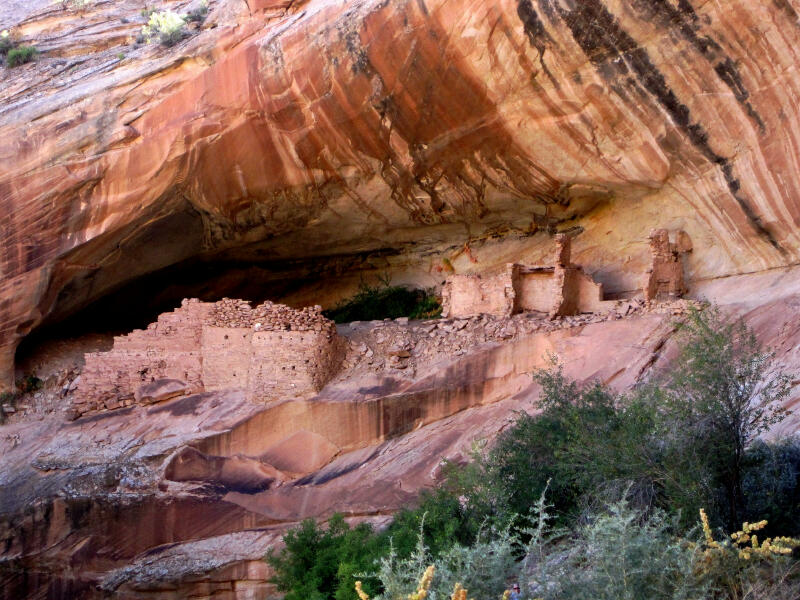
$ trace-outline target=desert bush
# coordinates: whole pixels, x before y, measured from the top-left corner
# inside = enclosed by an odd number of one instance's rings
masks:
[[[438,299],[431,290],[411,289],[401,286],[391,286],[388,279],[382,279],[378,285],[371,285],[361,282],[358,292],[332,309],[324,311],[324,315],[338,323],[358,321],[378,320],[388,318],[408,317],[413,319],[438,317],[441,313],[441,306]]]
[[[704,537],[702,554],[697,562],[696,573],[714,592],[717,597],[734,600],[742,598],[761,598],[778,599],[800,589],[797,570],[798,563],[792,559],[793,550],[800,545],[800,540],[785,536],[758,538],[768,524],[766,520],[753,523],[744,522],[740,530],[717,541],[705,513],[702,509],[700,513]]]
[[[34,60],[39,53],[39,52],[35,47],[22,45],[22,46],[15,47],[7,51],[6,58],[6,63],[8,67],[12,68]]]
[[[189,10],[185,18],[186,22],[191,22],[200,23],[204,22],[208,14],[208,5],[205,0],[200,3],[198,7],[193,9]]]
[[[400,558],[390,543],[387,555],[379,560],[377,570],[373,573],[362,573],[357,575],[360,580],[375,579],[383,591],[375,600],[406,600],[422,587],[419,582],[425,581],[426,596],[433,600],[449,598],[457,584],[479,599],[497,596],[511,577],[515,576],[519,569],[515,556],[516,537],[508,527],[500,531],[487,529],[480,532],[473,543],[469,545],[453,543],[436,556],[425,543],[425,536],[421,528],[418,533],[417,543],[413,552],[407,558]]]
[[[542,548],[542,537],[534,537],[529,551],[536,559],[527,561],[526,588],[531,590],[531,594],[544,600],[568,598],[572,600],[671,600],[704,598],[711,586],[696,571],[696,564],[702,553],[698,544],[690,540],[675,537],[673,521],[662,511],[654,511],[647,515],[623,500],[613,503],[600,512],[593,514],[569,536],[558,544],[551,544]]]
[[[14,48],[16,44],[9,30],[3,30],[0,34],[0,56],[6,56],[8,52]]]
[[[85,8],[89,5],[93,3],[93,0],[60,0],[60,4],[64,10],[72,9],[75,10],[80,10]]]
[[[376,535],[368,524],[361,524],[351,529],[340,514],[336,514],[330,520],[326,528],[321,527],[312,519],[307,519],[298,527],[289,531],[284,537],[285,548],[278,553],[270,552],[266,559],[275,572],[272,581],[285,596],[286,600],[329,599],[343,600],[356,597],[353,588],[354,574],[371,568],[376,557],[382,553],[385,542],[382,536]],[[369,593],[380,591],[368,585]]]
[[[165,46],[171,46],[177,43],[188,35],[185,18],[178,14],[170,10],[153,12],[149,16],[148,24],[142,27],[141,33],[145,41],[149,42],[157,38],[160,43]]]
[[[26,374],[15,383],[19,394],[24,394],[34,392],[40,390],[43,386],[44,382],[39,378],[32,374]]]

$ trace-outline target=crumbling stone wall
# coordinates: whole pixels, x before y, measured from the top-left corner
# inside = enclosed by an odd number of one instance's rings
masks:
[[[225,299],[216,305],[202,331],[203,379],[206,390],[243,389],[252,400],[265,400],[303,395],[319,391],[338,370],[342,355],[334,323],[322,316],[320,305],[296,310],[283,305],[267,302],[253,309],[245,302]]]
[[[552,305],[549,311],[550,316],[568,316],[584,313],[605,312],[610,304],[604,303],[602,284],[596,282],[579,267],[571,262],[571,241],[569,237],[563,234],[557,234],[555,238],[556,247],[552,286]]]
[[[292,397],[318,391],[335,375],[344,354],[336,341],[335,328],[322,330],[261,331],[254,333],[252,345],[253,349],[247,391],[248,395],[254,399],[270,399]]]
[[[461,316],[477,314],[511,315],[514,311],[516,303],[515,299],[516,293],[514,282],[516,265],[508,264],[504,270],[498,273],[484,275],[466,274],[449,276],[444,286],[442,296],[443,316]]]
[[[200,344],[203,323],[210,312],[212,305],[194,300],[184,300],[181,307],[170,313],[163,314],[145,330],[136,330],[127,335],[114,337],[113,349],[109,352],[85,354],[85,365],[76,386],[72,406],[74,416],[82,414],[127,406],[135,402],[134,396],[139,386],[160,379],[174,379],[186,382],[188,392],[203,390]]]
[[[646,272],[643,284],[644,299],[648,301],[680,298],[688,291],[685,282],[682,255],[692,250],[692,243],[687,233],[679,230],[676,234],[676,243],[670,242],[669,232],[665,229],[655,229],[650,234],[650,249],[652,257],[652,267]]]
[[[146,329],[115,338],[113,349],[109,352],[86,354],[86,363],[73,397],[73,416],[117,408],[152,399],[151,395],[136,394],[142,387],[161,380],[171,380],[170,393],[183,381],[186,393],[227,389],[243,389],[252,400],[263,400],[299,396],[319,391],[336,374],[343,355],[333,322],[323,317],[319,306],[295,310],[283,305],[267,302],[254,308],[242,300],[224,299],[216,303],[204,303],[197,300],[184,300],[181,307],[174,312],[164,314]]]
[[[522,311],[544,312],[552,317],[573,315],[583,312],[600,312],[609,308],[609,304],[603,301],[602,285],[594,281],[570,260],[571,249],[569,236],[558,234],[555,238],[554,265],[532,266],[508,264],[501,273],[487,276],[473,275],[454,275],[448,278],[443,289],[443,317],[467,317],[480,314],[487,314],[507,317]]]

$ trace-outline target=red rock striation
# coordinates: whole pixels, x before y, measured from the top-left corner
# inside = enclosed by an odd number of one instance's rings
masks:
[[[635,277],[647,263],[647,233],[653,226],[685,229],[698,250],[687,266],[695,280],[793,264],[800,254],[797,112],[800,25],[792,3],[733,0],[723,3],[589,0],[411,1],[212,1],[210,17],[194,36],[172,48],[127,46],[143,22],[140,4],[131,0],[73,8],[33,3],[1,18],[24,41],[38,44],[45,52],[37,63],[3,71],[0,130],[0,386],[11,386],[15,347],[38,324],[62,318],[134,278],[193,257],[224,256],[275,261],[396,249],[420,279],[430,266],[430,250],[444,251],[474,239],[524,238],[511,247],[536,254],[548,236],[531,234],[572,218],[583,232],[576,241],[579,262],[601,272],[610,292],[636,289]],[[496,254],[471,252],[488,267]],[[612,265],[621,253],[631,260]],[[169,4],[181,11],[187,2]]]
[[[0,28],[44,51],[36,62],[0,73],[0,392],[13,385],[15,350],[27,335],[116,293],[154,303],[162,290],[145,276],[191,273],[214,300],[227,282],[205,281],[214,268],[237,264],[263,294],[290,304],[331,304],[354,289],[364,273],[387,271],[399,281],[439,287],[446,274],[485,273],[509,263],[542,264],[551,253],[554,233],[569,233],[574,256],[559,254],[552,267],[566,290],[576,264],[614,300],[609,313],[548,318],[543,315],[365,323],[342,326],[343,348],[317,343],[334,335],[315,309],[299,314],[226,301],[224,311],[193,302],[121,342],[113,377],[86,361],[86,383],[63,381],[38,392],[50,412],[19,406],[0,437],[0,598],[254,598],[271,593],[262,557],[286,528],[307,517],[325,518],[336,511],[378,523],[436,481],[441,457],[463,461],[473,440],[495,436],[519,410],[534,411],[538,391],[529,374],[551,353],[561,356],[568,376],[625,390],[667,367],[675,349],[673,317],[691,302],[668,300],[686,289],[743,315],[790,373],[800,366],[800,270],[793,268],[800,258],[800,101],[800,20],[792,2],[623,0],[210,0],[210,17],[173,48],[132,43],[145,20],[140,0],[78,3],[0,2]],[[320,363],[343,365],[306,376],[302,394],[277,386],[274,372],[256,378],[279,395],[260,404],[230,386],[233,372],[250,379],[252,356],[270,366],[271,349],[300,351],[286,360],[297,366],[319,347],[328,348]],[[199,351],[205,329],[230,338],[213,362],[224,366],[215,385]],[[60,412],[70,395],[79,403],[103,396],[83,417],[67,423]],[[83,393],[93,371],[115,389]],[[631,299],[649,268],[646,289],[654,301]],[[576,311],[551,299],[541,305],[558,314]],[[793,413],[779,431],[796,432],[800,419]],[[143,361],[156,370],[151,375],[126,371]],[[653,230],[684,231],[673,242]],[[168,6],[185,13],[191,2],[174,0]],[[796,385],[786,407],[800,403]],[[503,282],[499,306],[510,306]],[[172,351],[187,353],[170,364]]]

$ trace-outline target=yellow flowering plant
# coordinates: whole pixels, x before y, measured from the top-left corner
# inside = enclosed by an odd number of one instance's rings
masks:
[[[763,542],[759,542],[756,532],[761,531],[769,523],[765,520],[754,523],[744,522],[740,530],[730,535],[730,539],[720,543],[715,540],[705,510],[701,509],[700,514],[705,543],[704,555],[711,558],[715,553],[734,552],[738,558],[746,561],[756,558],[767,559],[790,555],[794,549],[800,546],[800,540],[785,536],[780,536],[772,538],[766,538]]]
[[[153,12],[150,16],[147,25],[142,27],[141,34],[149,44],[156,36],[162,44],[168,46],[173,45],[182,39],[187,33],[185,18],[171,10]]]

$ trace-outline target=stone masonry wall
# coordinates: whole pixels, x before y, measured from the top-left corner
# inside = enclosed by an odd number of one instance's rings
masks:
[[[251,359],[247,391],[249,397],[254,400],[268,400],[302,395],[319,391],[335,375],[343,355],[335,340],[335,331],[260,331],[253,334]]]
[[[467,317],[482,314],[508,317],[522,311],[547,312],[551,317],[575,315],[584,312],[599,312],[608,310],[610,305],[602,300],[603,296],[602,285],[595,282],[577,265],[571,263],[570,256],[571,251],[570,238],[562,233],[555,236],[554,266],[528,266],[509,263],[502,272],[490,276],[470,275],[455,275],[448,278],[443,289],[443,317]]]
[[[202,358],[200,352],[200,341],[203,323],[213,306],[196,300],[184,300],[181,307],[170,313],[163,314],[145,330],[136,330],[125,336],[115,337],[113,349],[109,352],[86,354],[84,368],[77,383],[72,405],[74,416],[86,413],[122,407],[134,403],[134,394],[141,385],[160,379],[177,379],[186,383],[188,392],[202,391]]]
[[[687,292],[684,275],[681,255],[692,250],[692,244],[688,235],[683,230],[676,233],[676,243],[670,243],[669,232],[665,229],[652,230],[650,237],[650,249],[652,257],[652,265],[645,275],[643,283],[644,296],[646,301],[679,298]]]
[[[515,287],[513,281],[514,265],[508,264],[504,270],[496,274],[484,275],[476,275],[470,274],[449,276],[443,290],[443,317],[458,317],[479,314],[488,314],[509,316],[514,312],[515,300]]]
[[[319,306],[294,310],[287,306],[267,302],[254,308],[242,300],[224,299],[216,303],[204,303],[197,300],[185,300],[178,310],[163,315],[146,329],[115,338],[113,349],[109,352],[87,354],[85,366],[73,396],[72,406],[74,417],[135,404],[137,391],[148,384],[167,379],[184,384],[187,393],[205,390],[242,389],[255,401],[308,394],[319,391],[338,369],[342,357],[334,323],[323,317]]]
[[[248,327],[221,327],[210,325],[204,325],[202,330],[201,347],[203,363],[202,368],[202,379],[206,391],[216,391],[225,389],[246,388],[251,363],[253,331]]]

